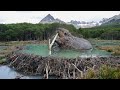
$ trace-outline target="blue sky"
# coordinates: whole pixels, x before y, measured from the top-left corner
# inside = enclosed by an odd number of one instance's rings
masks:
[[[103,19],[101,18],[109,18],[115,15],[116,15],[120,14],[120,11],[0,11],[0,23],[19,23],[24,22],[33,23],[37,23],[48,14],[51,14],[53,17],[58,18],[66,22],[69,22],[71,20],[86,21],[99,21]]]

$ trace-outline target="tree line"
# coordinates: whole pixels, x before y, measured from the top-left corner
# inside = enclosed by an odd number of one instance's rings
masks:
[[[47,39],[52,37],[55,33],[55,30],[60,27],[62,27],[68,29],[72,34],[77,35],[78,35],[77,33],[77,29],[72,25],[61,24],[57,23],[47,24],[39,24],[23,23],[19,23],[15,24],[0,24],[0,41],[18,41],[33,40],[47,40]]]
[[[120,24],[110,24],[108,25],[103,25],[90,28],[79,28],[80,33],[82,34],[84,38],[95,38],[109,40],[120,40]]]
[[[23,23],[18,23],[14,24],[0,24],[0,41],[18,41],[35,40],[48,40],[48,38],[51,38],[55,33],[56,29],[60,27],[68,29],[74,36],[88,38],[96,38],[100,39],[115,40],[120,40],[120,24],[107,25],[99,26],[91,28],[82,28],[76,29],[73,25],[63,24],[56,23],[48,24],[39,24]]]

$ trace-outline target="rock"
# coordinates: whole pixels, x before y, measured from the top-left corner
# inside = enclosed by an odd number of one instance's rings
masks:
[[[60,46],[58,47],[64,48],[68,48],[80,50],[87,50],[92,49],[92,47],[91,43],[87,40],[83,38],[79,38],[74,36],[66,29],[62,28],[58,28],[56,31],[58,34],[58,36],[55,42]]]

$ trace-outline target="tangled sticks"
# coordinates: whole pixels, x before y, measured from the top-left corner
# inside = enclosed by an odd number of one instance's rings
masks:
[[[104,57],[88,58],[77,58],[73,59],[63,58],[51,57],[53,56],[48,57],[44,57],[35,55],[31,55],[20,53],[12,53],[7,56],[7,61],[10,67],[14,68],[18,71],[22,72],[26,74],[33,75],[43,75],[46,77],[44,78],[49,78],[49,76],[54,76],[52,75],[59,77],[57,78],[66,79],[79,79],[84,78],[84,76],[86,72],[89,68],[91,68],[95,70],[97,70],[101,67],[100,66],[104,64],[107,65],[114,67],[119,67],[120,65],[120,58],[118,57],[106,57],[102,58]]]

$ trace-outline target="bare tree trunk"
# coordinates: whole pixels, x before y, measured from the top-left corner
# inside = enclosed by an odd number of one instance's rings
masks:
[[[81,73],[81,78],[83,78],[83,71],[79,70],[72,62],[72,64],[78,71],[79,72]]]
[[[46,63],[46,79],[48,79],[48,65]]]
[[[70,64],[68,62],[68,78],[70,78],[70,71],[69,73]]]
[[[75,69],[74,67],[73,74],[73,79],[75,79]]]

